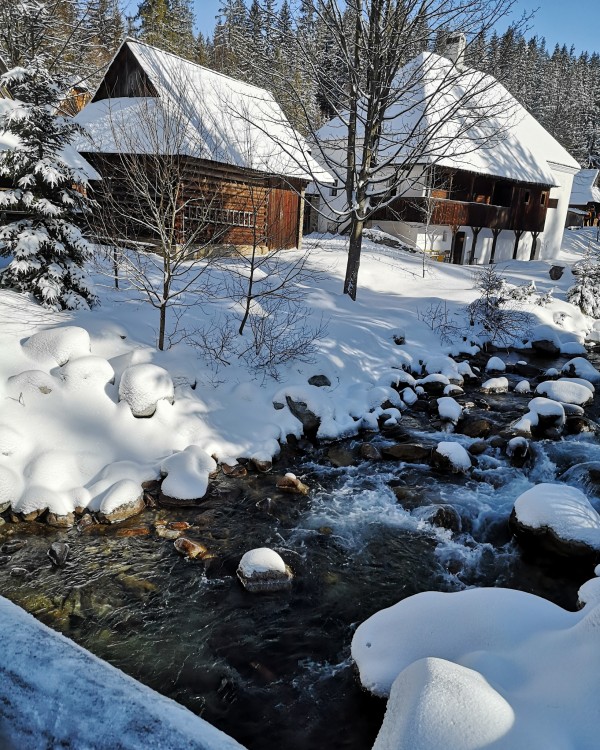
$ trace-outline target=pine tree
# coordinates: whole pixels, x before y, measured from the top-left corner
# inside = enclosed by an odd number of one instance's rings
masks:
[[[0,176],[12,182],[12,188],[0,192],[0,207],[9,212],[22,212],[24,216],[0,227],[0,255],[11,258],[1,277],[2,284],[24,292],[30,292],[45,306],[56,310],[86,308],[97,302],[84,270],[84,264],[90,253],[90,248],[78,225],[88,208],[87,199],[76,186],[85,184],[86,178],[67,164],[61,153],[80,129],[75,123],[56,114],[65,87],[52,78],[45,67],[43,58],[36,58],[24,68],[14,68],[0,78],[0,82],[8,86],[17,101],[0,120],[0,129],[16,137],[19,144],[14,148],[0,152]]]

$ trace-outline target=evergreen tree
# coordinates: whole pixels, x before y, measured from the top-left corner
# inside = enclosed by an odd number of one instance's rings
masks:
[[[18,144],[15,148],[0,152],[0,177],[10,180],[12,188],[0,192],[0,209],[23,212],[23,217],[0,226],[0,255],[11,258],[1,277],[2,284],[32,294],[45,306],[56,310],[86,308],[95,304],[96,300],[84,270],[84,264],[89,255],[90,248],[77,225],[87,211],[87,199],[76,187],[87,180],[65,162],[61,153],[80,129],[75,123],[56,114],[65,87],[52,78],[45,67],[43,58],[36,58],[24,68],[14,68],[0,78],[1,83],[8,86],[17,101],[0,119],[0,129],[16,137]]]

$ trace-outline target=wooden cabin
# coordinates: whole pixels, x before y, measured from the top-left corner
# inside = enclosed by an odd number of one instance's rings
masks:
[[[389,106],[379,139],[377,154],[377,184],[372,185],[365,226],[377,228],[399,238],[405,244],[431,254],[438,259],[456,263],[488,263],[512,259],[529,260],[555,257],[560,249],[573,177],[579,169],[578,163],[492,76],[467,68],[461,58],[465,45],[456,43],[457,35],[450,35],[446,58],[426,51],[407,63],[397,74],[398,95]],[[346,214],[346,190],[314,184],[311,199],[320,232],[344,231],[340,218]],[[345,178],[344,166],[347,159],[347,126],[341,116],[325,124],[317,134],[324,163],[340,165],[337,177],[341,186]],[[359,124],[356,159],[360,164],[362,143]]]
[[[121,46],[89,104],[75,118],[89,134],[91,140],[79,139],[78,148],[104,178],[96,197],[100,203],[118,199],[121,206],[129,203],[130,211],[119,212],[134,217],[142,199],[133,188],[127,170],[166,183],[164,170],[170,165],[181,210],[177,212],[177,229],[182,242],[192,240],[199,245],[275,248],[299,247],[302,235],[303,193],[314,169],[325,175],[311,158],[300,135],[294,131],[270,93],[208,69],[141,42],[128,39]],[[153,242],[153,235],[134,221],[122,221],[122,236]]]
[[[598,184],[600,180],[600,169],[582,169],[575,175],[569,203],[570,212],[567,218],[567,226],[575,225],[592,226],[597,225],[600,221],[600,188]]]

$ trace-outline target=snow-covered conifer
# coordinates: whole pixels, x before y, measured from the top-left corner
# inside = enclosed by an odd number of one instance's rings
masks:
[[[600,252],[589,249],[583,260],[576,264],[572,270],[577,282],[567,291],[567,300],[580,308],[583,313],[595,318],[600,318]]]
[[[14,147],[0,152],[0,177],[10,181],[11,187],[0,192],[0,210],[14,220],[0,222],[0,254],[11,259],[0,278],[1,284],[31,293],[45,306],[54,309],[86,308],[95,303],[96,299],[84,270],[84,264],[91,248],[78,227],[89,206],[83,191],[88,180],[83,172],[69,165],[63,153],[79,126],[56,113],[64,89],[47,71],[42,58],[36,58],[26,66],[14,68],[0,78],[0,82],[9,88],[16,101],[4,100],[6,104],[0,117],[0,131],[13,137]]]

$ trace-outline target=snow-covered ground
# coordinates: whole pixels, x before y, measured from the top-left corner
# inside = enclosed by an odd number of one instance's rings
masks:
[[[346,254],[344,239],[310,237],[305,244],[312,249],[310,263],[321,277],[302,291],[309,309],[308,324],[328,324],[311,363],[290,361],[280,367],[277,381],[234,359],[219,368],[197,348],[181,343],[162,353],[155,348],[157,315],[130,291],[112,289],[105,278],[97,277],[102,306],[90,312],[48,313],[25,296],[4,290],[0,292],[0,397],[0,504],[27,515],[48,508],[55,517],[66,519],[77,508],[108,514],[122,506],[136,507],[143,482],[167,474],[169,492],[186,498],[203,496],[216,461],[232,464],[239,458],[273,459],[288,434],[302,435],[302,423],[291,413],[287,398],[305,403],[320,419],[319,436],[328,440],[354,434],[363,428],[375,429],[384,410],[388,421],[397,420],[427,379],[437,379],[446,386],[459,383],[471,371],[460,351],[475,351],[457,332],[474,333],[463,308],[475,298],[474,275],[482,269],[430,263],[423,279],[421,256],[365,241],[356,303],[342,294]],[[564,257],[557,262],[567,267],[560,281],[550,281],[549,270],[556,261],[514,262],[497,266],[509,283],[523,285],[533,280],[538,291],[525,304],[534,325],[546,326],[560,346],[575,352],[594,323],[565,301],[565,292],[574,281],[568,266],[582,257],[596,230],[566,232]],[[188,310],[183,322],[190,328],[211,325],[228,306],[223,301]],[[3,643],[12,642],[8,634],[26,628],[13,612],[14,626],[3,628]],[[449,398],[440,405],[451,421],[458,416]],[[319,387],[307,382],[314,375],[326,376],[331,385]],[[543,306],[534,302],[553,288],[553,298]],[[527,331],[517,331],[521,346],[528,337]],[[570,374],[589,379],[585,369]],[[440,341],[444,330],[455,339]],[[132,410],[149,415],[137,418]]]
[[[144,750],[172,748],[195,750],[243,750],[241,745],[183,707],[136,681],[47,627],[4,598],[0,596],[0,637],[3,645],[0,651],[0,746],[5,750],[17,749],[38,750],[62,747],[80,750],[114,750],[121,747],[130,750]]]

